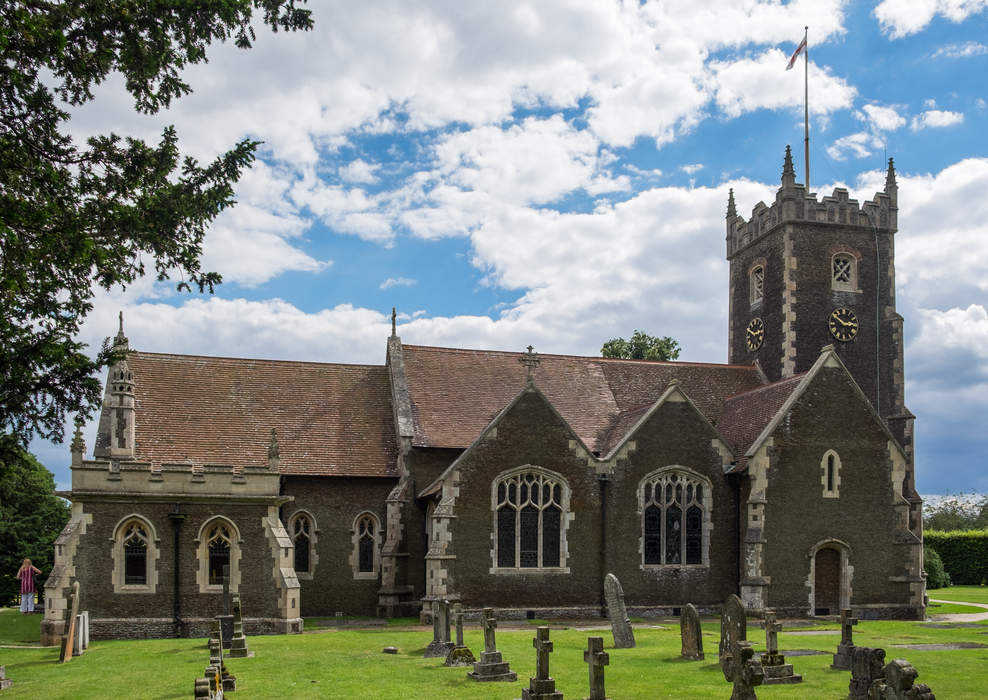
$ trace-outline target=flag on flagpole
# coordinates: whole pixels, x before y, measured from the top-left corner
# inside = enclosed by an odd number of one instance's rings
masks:
[[[807,44],[807,40],[805,36],[804,37],[793,53],[789,60],[786,70],[792,69],[799,54],[805,49]]]

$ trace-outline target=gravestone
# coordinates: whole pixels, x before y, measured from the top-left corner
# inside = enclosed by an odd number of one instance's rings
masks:
[[[230,649],[232,641],[233,633],[232,598],[230,587],[230,570],[229,565],[224,565],[222,571],[222,592],[223,614],[215,618],[219,620],[222,627],[222,641],[224,649]]]
[[[895,659],[883,668],[884,680],[874,681],[870,690],[871,697],[883,700],[935,700],[935,696],[927,684],[915,684],[918,673],[910,663],[901,659]]]
[[[196,678],[194,686],[194,700],[209,700],[211,696],[210,687],[210,682],[208,678],[203,677],[201,678]]]
[[[480,661],[474,663],[474,670],[467,674],[468,678],[476,681],[513,682],[517,681],[517,674],[510,670],[509,664],[503,661],[501,653],[497,651],[495,633],[497,623],[491,608],[484,608],[482,620],[485,646],[485,651],[481,653]]]
[[[0,690],[4,690],[12,686],[12,681],[5,678],[5,667],[0,665]]]
[[[743,640],[736,640],[721,658],[722,668],[726,665],[725,674],[733,684],[731,700],[757,700],[754,688],[763,683],[764,675],[761,665],[754,657],[754,652],[749,641]]]
[[[849,609],[841,609],[841,633],[842,637],[837,649],[837,653],[834,654],[831,668],[837,670],[851,670],[851,658],[853,653],[854,647],[852,634],[853,630],[853,626],[857,624],[858,620],[852,616],[852,611]]]
[[[884,679],[884,668],[885,650],[879,648],[855,647],[852,654],[851,669],[852,676],[849,686],[849,697],[853,700],[868,700],[871,686],[876,681]]]
[[[66,623],[65,627],[66,633],[61,640],[61,645],[59,663],[65,663],[71,660],[74,650],[76,630],[76,621],[78,613],[79,605],[80,586],[78,581],[73,581],[70,593],[70,598],[71,604],[67,612]]]
[[[242,610],[239,592],[232,595],[232,638],[229,647],[230,651],[229,656],[235,658],[246,658],[253,655],[249,650],[243,628]]]
[[[772,684],[795,683],[802,682],[802,676],[794,673],[792,664],[785,663],[785,658],[778,648],[778,633],[781,629],[781,625],[776,620],[775,612],[767,609],[764,614],[764,623],[766,634],[766,653],[762,654],[760,662],[762,666],[764,674],[763,684],[768,685]]]
[[[609,573],[605,576],[604,585],[604,590],[609,619],[611,624],[615,648],[635,648],[635,640],[632,628],[626,610],[622,586],[614,574]]]
[[[90,642],[90,616],[89,616],[88,610],[80,613],[82,620],[82,628],[81,632],[82,636],[82,650],[88,650]]]
[[[427,647],[423,658],[432,658],[441,657],[445,659],[453,645],[449,641],[449,625],[448,602],[444,601],[433,601],[431,605],[433,624],[433,639]]]
[[[584,661],[588,664],[590,693],[589,697],[583,700],[609,700],[606,696],[605,688],[604,667],[609,665],[609,654],[603,651],[603,637],[588,637],[588,645],[584,653]]]
[[[210,700],[222,700],[224,693],[221,681],[220,673],[217,667],[210,665],[205,668],[203,681],[206,681],[206,695],[204,697]],[[200,692],[200,683],[196,683],[196,692]]]
[[[227,692],[232,692],[236,690],[236,677],[229,673],[223,657],[223,648],[222,627],[218,619],[214,619],[213,626],[213,635],[208,642],[210,654],[210,666],[217,668],[219,670],[221,689]]]
[[[536,650],[537,661],[536,676],[530,679],[529,688],[522,690],[522,700],[563,700],[563,694],[555,690],[555,680],[549,676],[549,655],[553,650],[553,644],[549,639],[549,626],[539,626],[536,636],[533,640],[533,646]]]
[[[722,606],[721,617],[721,633],[719,645],[719,659],[721,668],[727,680],[733,680],[729,672],[726,659],[730,656],[733,645],[737,642],[746,640],[746,611],[740,598],[736,594],[731,594]]]
[[[81,656],[84,651],[83,643],[84,627],[83,614],[79,613],[76,617],[74,642],[72,654],[74,656]]]
[[[453,608],[456,630],[456,640],[455,645],[449,652],[445,661],[445,666],[467,666],[475,663],[476,659],[471,650],[464,645],[463,630],[463,611],[461,603],[456,603]]]
[[[688,604],[682,609],[680,622],[682,647],[681,657],[691,660],[704,660],[702,640],[702,631],[699,616],[694,605]]]

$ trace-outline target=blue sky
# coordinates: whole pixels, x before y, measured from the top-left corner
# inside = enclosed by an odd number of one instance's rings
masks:
[[[900,230],[896,237],[898,310],[906,319],[907,404],[917,416],[917,473],[920,492],[987,491],[988,309],[988,0],[886,0],[877,4],[834,0],[695,2],[405,2],[312,2],[316,29],[307,35],[260,34],[253,51],[215,45],[208,64],[187,71],[194,93],[153,118],[136,115],[119,79],[108,80],[92,103],[72,115],[77,138],[109,130],[153,139],[167,123],[175,123],[185,149],[206,160],[244,136],[264,141],[260,159],[237,188],[238,206],[218,218],[205,241],[205,264],[225,277],[213,298],[176,294],[171,285],[148,281],[100,295],[82,333],[93,346],[115,331],[117,310],[123,309],[132,347],[146,351],[382,364],[393,305],[404,342],[456,346],[596,355],[604,340],[639,329],[679,339],[685,360],[726,361],[727,265],[724,259],[724,216],[728,189],[734,187],[740,213],[775,195],[786,144],[792,144],[802,180],[802,69],[785,72],[785,63],[809,24],[812,189],[823,196],[844,185],[862,202],[882,188],[886,158],[895,157],[899,178]],[[70,483],[68,446],[36,442],[32,447],[65,489]],[[85,437],[91,449],[96,425],[88,425]]]

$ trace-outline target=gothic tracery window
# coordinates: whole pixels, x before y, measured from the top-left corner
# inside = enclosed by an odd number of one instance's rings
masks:
[[[208,581],[210,585],[222,585],[224,581],[224,567],[230,567],[231,535],[226,523],[218,522],[211,527],[207,538],[208,562],[208,570],[209,574]]]
[[[857,291],[857,259],[853,254],[845,252],[833,254],[831,267],[832,279],[832,289],[839,291]]]
[[[148,536],[142,524],[138,522],[131,522],[125,531],[123,544],[124,556],[124,585],[147,585],[148,541]]]
[[[312,572],[313,527],[311,518],[306,512],[295,513],[291,521],[290,532],[294,545],[294,568],[297,574],[308,574]]]
[[[711,506],[710,484],[702,478],[688,472],[674,469],[666,469],[648,476],[641,482],[639,494],[642,511],[642,552],[644,565],[704,565],[707,560],[706,552],[709,540],[709,518]]]
[[[562,479],[537,470],[513,473],[499,478],[493,483],[496,524],[496,567],[504,569],[558,568],[562,566],[563,538],[563,517],[565,513],[568,487]]]
[[[377,516],[372,513],[366,512],[357,516],[353,524],[352,537],[353,552],[352,557],[352,563],[355,578],[376,578],[380,567],[380,551],[381,527]]]
[[[150,522],[141,516],[134,514],[121,520],[115,528],[112,547],[112,555],[113,565],[112,580],[114,591],[118,593],[142,593],[155,592],[157,581],[156,561],[159,555],[156,533]]]
[[[239,589],[241,548],[239,531],[231,521],[221,516],[217,516],[205,522],[200,529],[196,540],[197,546],[196,554],[198,562],[197,582],[202,593],[214,593],[223,591],[224,581],[224,566],[228,572],[230,590],[236,593]]]

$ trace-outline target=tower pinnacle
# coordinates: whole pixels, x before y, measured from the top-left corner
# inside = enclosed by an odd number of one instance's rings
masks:
[[[791,146],[787,144],[785,153],[784,164],[782,175],[782,188],[792,188],[795,184],[795,174],[792,157]]]
[[[733,191],[733,187],[729,191],[729,195],[727,211],[727,217],[730,218],[737,216],[736,204]]]

